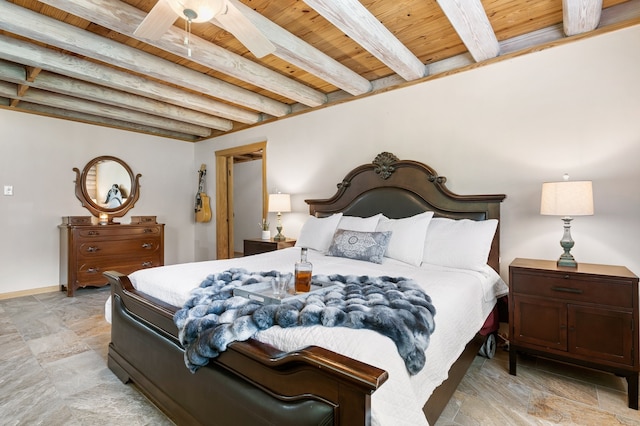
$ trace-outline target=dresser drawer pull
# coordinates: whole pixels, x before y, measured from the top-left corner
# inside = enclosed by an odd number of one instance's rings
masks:
[[[583,290],[579,289],[571,288],[559,287],[555,287],[555,286],[550,288],[554,291],[570,293],[581,294],[583,293]]]
[[[88,234],[90,236],[95,236],[100,235],[100,232],[98,231],[89,231]]]
[[[87,273],[96,273],[100,271],[100,269],[98,268],[88,268],[87,271]]]
[[[146,233],[152,233],[153,231],[153,229],[149,228],[145,228],[143,232]]]
[[[142,265],[144,267],[149,267],[153,266],[153,262],[151,261],[145,261],[147,262],[143,262]]]
[[[98,251],[99,251],[99,247],[91,246],[87,248],[86,251],[90,253],[94,253]]]
[[[153,248],[153,244],[151,243],[143,243],[142,246],[142,248],[147,249]]]

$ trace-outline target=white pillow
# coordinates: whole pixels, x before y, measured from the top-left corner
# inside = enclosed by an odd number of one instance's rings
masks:
[[[496,231],[498,222],[495,218],[482,221],[476,221],[468,219],[455,220],[446,218],[435,218],[430,221],[425,243],[423,262],[436,265],[480,271],[487,263],[492,241]]]
[[[385,256],[391,258],[420,267],[423,257],[425,242],[425,238],[430,221],[434,212],[428,211],[408,218],[398,219],[390,219],[383,216],[379,222],[376,231],[383,232],[388,231],[392,232],[391,239],[388,247]]]
[[[324,253],[328,250],[339,222],[342,217],[342,213],[337,213],[324,218],[319,218],[312,216],[310,216],[303,226],[295,245],[297,247],[304,247],[316,250]]]
[[[375,232],[380,219],[385,216],[378,214],[373,216],[365,218],[358,217],[354,216],[342,216],[339,223],[337,228],[340,229],[356,231],[363,232]]]

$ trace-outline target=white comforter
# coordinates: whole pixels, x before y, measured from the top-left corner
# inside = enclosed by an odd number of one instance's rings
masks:
[[[291,351],[310,345],[318,345],[385,370],[389,373],[389,379],[372,396],[372,424],[381,426],[427,425],[422,408],[434,389],[446,379],[449,368],[483,324],[494,305],[496,298],[507,293],[507,286],[489,266],[481,272],[446,268],[427,265],[416,267],[388,258],[381,264],[332,257],[310,250],[308,256],[313,265],[313,274],[339,274],[404,276],[415,279],[431,297],[437,311],[435,318],[436,327],[426,354],[427,360],[425,368],[415,376],[409,376],[392,340],[371,330],[356,330],[345,328],[327,328],[320,326],[289,328],[274,327],[257,334],[255,338],[285,351]],[[297,247],[263,254],[233,259],[182,264],[141,270],[130,275],[131,283],[140,291],[176,306],[182,306],[192,288],[197,287],[207,275],[234,267],[242,267],[250,271],[278,270],[282,272],[292,272],[300,251]],[[111,308],[108,300],[105,314],[110,321]]]

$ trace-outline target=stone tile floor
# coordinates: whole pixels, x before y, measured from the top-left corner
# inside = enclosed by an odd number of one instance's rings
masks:
[[[0,300],[0,425],[173,425],[170,421],[131,385],[123,385],[106,366],[107,346],[110,339],[110,326],[104,319],[104,303],[109,295],[109,288],[79,289],[75,298],[67,298],[63,292],[58,292]],[[519,357],[518,376],[508,375],[508,354],[500,349],[492,361],[478,356],[435,426],[472,425],[640,425],[640,413],[626,406],[626,380],[612,375],[532,357]]]

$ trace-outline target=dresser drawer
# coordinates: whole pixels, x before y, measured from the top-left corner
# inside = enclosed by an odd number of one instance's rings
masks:
[[[629,308],[633,307],[632,288],[629,282],[621,279],[605,279],[601,277],[597,280],[592,280],[587,277],[577,277],[569,273],[530,273],[519,271],[513,271],[511,286],[514,293],[559,299]]]
[[[128,225],[124,226],[114,225],[108,225],[104,226],[96,226],[84,228],[80,227],[75,228],[76,236],[81,240],[86,238],[91,239],[96,239],[103,238],[107,239],[120,238],[135,238],[144,235],[152,235],[159,236],[161,232],[161,228],[158,226],[138,226]]]
[[[161,246],[159,237],[142,237],[138,236],[134,239],[114,240],[101,240],[87,241],[79,243],[77,254],[79,259],[99,258],[105,256],[116,256],[125,255],[132,256],[145,255],[145,253],[153,253],[159,251]]]
[[[107,282],[106,278],[101,274],[108,270],[115,270],[125,274],[129,274],[138,270],[162,265],[157,254],[156,255],[140,256],[134,259],[127,258],[117,259],[98,259],[82,262],[78,265],[77,274],[77,280],[80,286],[102,284]]]

